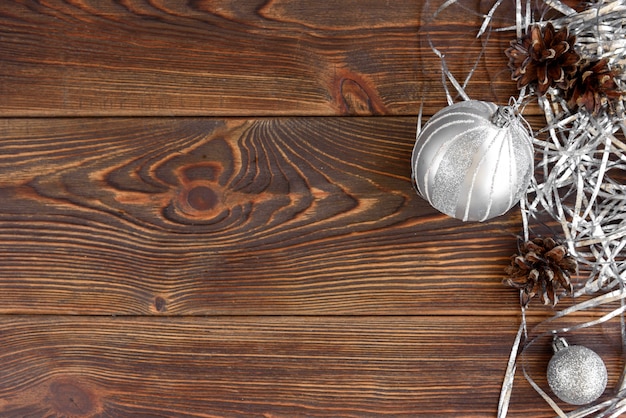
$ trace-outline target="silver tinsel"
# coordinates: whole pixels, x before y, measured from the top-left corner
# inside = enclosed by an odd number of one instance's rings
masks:
[[[516,371],[519,364],[528,382],[552,408],[559,417],[571,418],[596,417],[617,417],[626,412],[626,371],[622,371],[618,387],[609,389],[610,398],[565,413],[553,398],[536,383],[525,368],[523,358],[533,344],[557,333],[562,334],[599,325],[617,317],[621,325],[622,344],[626,352],[626,222],[626,151],[625,101],[623,97],[596,115],[568,109],[562,91],[550,88],[545,96],[537,97],[531,88],[524,88],[514,103],[523,114],[523,104],[535,99],[545,114],[545,125],[533,127],[535,153],[539,160],[538,169],[526,195],[520,202],[524,239],[528,239],[534,224],[545,222],[546,216],[556,222],[571,254],[577,258],[583,282],[576,287],[574,302],[528,331],[524,308],[516,339],[513,343],[499,402],[498,417],[506,417]],[[626,90],[626,0],[601,0],[588,4],[586,10],[578,12],[559,0],[543,0],[543,16],[559,14],[549,19],[556,28],[565,26],[577,37],[576,46],[581,56],[590,60],[607,59],[611,69],[619,70],[616,81],[621,91]],[[492,6],[483,19],[483,23],[476,33],[486,43],[491,32],[498,31],[509,33],[512,39],[519,38],[529,25],[546,18],[536,18],[531,9],[539,4],[530,0],[493,0]],[[448,69],[446,58],[425,33],[433,51],[441,58],[443,85],[449,104],[453,102],[449,88],[450,84],[463,100],[471,100],[464,90],[477,68],[480,57],[476,57],[476,64],[460,83]],[[515,1],[515,25],[508,27],[494,27],[496,11],[504,1]],[[573,315],[591,309],[602,310],[603,316],[588,322],[577,323]],[[459,3],[464,0],[444,0],[433,18]],[[507,65],[503,56],[503,69]],[[460,4],[466,14],[468,9]]]
[[[576,291],[575,297],[592,296],[558,313],[536,328],[576,312],[605,306],[616,300],[621,301],[621,307],[611,311],[598,320],[559,329],[553,327],[543,332],[566,332],[599,324],[619,315],[622,325],[622,341],[626,342],[623,312],[626,295],[626,260],[623,252],[626,245],[626,186],[618,180],[623,179],[626,166],[626,146],[622,139],[626,131],[623,98],[597,115],[592,115],[583,110],[575,112],[568,110],[560,91],[553,88],[537,100],[546,117],[546,125],[538,128],[534,143],[536,154],[540,157],[539,172],[522,203],[525,238],[529,236],[530,223],[546,214],[559,223],[570,251],[578,259],[581,276],[586,280]],[[572,34],[577,36],[576,46],[583,57],[589,59],[607,59],[611,68],[618,69],[620,75],[616,81],[623,92],[626,57],[626,6],[624,0],[600,1],[579,14],[557,0],[546,2],[546,6],[565,14],[551,21],[555,27],[567,26]],[[598,404],[587,406],[566,414],[534,381],[524,369],[525,377],[560,417],[584,417],[588,416],[609,417],[617,416],[626,411],[623,389],[625,376],[622,372],[621,387],[614,389],[614,398]],[[506,415],[516,363],[510,362],[503,388],[499,408],[499,417]],[[517,7],[516,33],[520,32],[521,22],[528,23],[529,16],[522,13],[523,7]],[[521,332],[512,349],[512,359],[518,353],[521,337]],[[521,356],[535,340],[527,339],[521,348]],[[525,314],[520,329],[526,331]],[[532,97],[532,89],[524,99]],[[578,405],[588,402],[570,402]]]
[[[594,116],[584,111],[574,112],[568,111],[558,90],[552,90],[538,101],[546,117],[546,126],[537,131],[548,139],[535,141],[536,153],[541,156],[541,174],[532,185],[524,205],[525,234],[528,234],[528,223],[545,212],[558,222],[572,254],[576,255],[585,282],[577,290],[576,297],[594,296],[588,300],[574,304],[570,312],[605,306],[616,298],[621,301],[621,307],[609,312],[599,321],[587,324],[578,324],[571,328],[581,328],[594,325],[619,315],[622,326],[622,341],[626,341],[623,312],[625,298],[626,262],[623,252],[626,242],[626,186],[618,180],[623,177],[626,164],[626,147],[622,139],[625,132],[623,99],[615,103],[614,107]],[[566,25],[577,38],[577,47],[582,56],[589,59],[607,58],[612,68],[620,69],[620,77],[616,81],[623,91],[624,83],[626,12],[624,0],[598,2],[582,12],[567,11],[563,5],[558,6],[567,15],[551,21],[557,27]],[[626,411],[623,389],[624,375],[622,371],[621,387],[615,388],[613,398],[599,404],[587,406],[565,414],[526,372],[526,378],[561,417],[616,417]],[[505,416],[508,399],[503,387],[500,416]],[[570,313],[565,310],[558,313],[554,317],[564,317]],[[508,370],[506,381],[514,371]],[[621,173],[615,178],[611,173]],[[525,347],[533,342],[527,340]]]

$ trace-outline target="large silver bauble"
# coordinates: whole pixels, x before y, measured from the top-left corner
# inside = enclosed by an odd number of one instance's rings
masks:
[[[601,357],[592,350],[586,347],[577,345],[569,346],[563,338],[557,338],[553,344],[555,353],[548,365],[547,376],[548,383],[554,394],[564,402],[574,405],[584,405],[594,401],[600,397],[606,388],[608,377],[606,367]]]
[[[510,107],[501,107],[489,102],[471,100],[453,104],[437,112],[425,125],[418,136],[413,150],[412,161],[413,180],[419,195],[425,199],[436,209],[450,216],[466,221],[483,221],[504,214],[517,203],[526,192],[533,173],[533,157],[534,153],[531,136],[526,128]]]

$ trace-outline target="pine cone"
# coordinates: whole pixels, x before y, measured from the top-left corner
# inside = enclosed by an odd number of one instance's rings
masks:
[[[509,48],[504,51],[509,59],[509,67],[512,71],[512,79],[517,81],[518,90],[527,85],[536,85],[537,93],[541,96],[551,87],[567,88],[570,79],[576,72],[580,56],[574,49],[575,36],[570,36],[567,27],[562,27],[557,32],[549,21],[543,28],[537,24],[529,26],[524,36],[511,42]]]
[[[511,257],[511,264],[504,269],[508,277],[504,282],[510,286],[521,290],[521,303],[525,307],[535,295],[539,294],[546,305],[551,302],[554,307],[557,303],[562,289],[567,293],[573,293],[573,287],[570,281],[570,274],[577,271],[577,263],[574,257],[568,254],[567,248],[563,245],[558,243],[553,238],[537,238],[520,244],[520,254],[516,254]]]
[[[620,98],[622,93],[619,88],[616,82],[616,77],[620,73],[615,70],[611,70],[608,65],[608,60],[602,59],[596,61],[584,62],[581,66],[577,77],[574,78],[571,85],[567,91],[566,95],[568,107],[572,110],[577,110],[582,107],[594,115],[598,114],[602,107],[614,99]]]

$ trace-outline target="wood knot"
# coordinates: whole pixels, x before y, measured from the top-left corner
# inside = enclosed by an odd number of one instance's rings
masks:
[[[340,89],[345,111],[350,114],[363,115],[370,115],[373,111],[371,101],[369,96],[363,87],[356,81],[349,79],[342,80]]]
[[[380,114],[384,113],[384,104],[377,95],[375,86],[366,78],[346,70],[342,70],[337,76],[334,83],[338,93],[337,96],[338,105],[342,113],[350,115],[358,115],[363,116]]]
[[[99,400],[95,392],[87,387],[77,380],[69,378],[54,381],[50,384],[49,389],[50,402],[60,416],[92,416],[99,408]]]
[[[167,311],[167,304],[166,300],[162,297],[160,296],[156,296],[154,302],[154,307],[156,311],[162,313],[166,311]]]
[[[200,221],[210,221],[221,212],[224,210],[223,194],[223,190],[218,184],[204,181],[196,181],[188,183],[184,183],[177,194],[173,207],[176,214],[176,218]]]
[[[218,195],[210,188],[206,186],[200,185],[188,190],[187,195],[187,202],[189,206],[198,211],[205,211],[213,209],[218,202]]]

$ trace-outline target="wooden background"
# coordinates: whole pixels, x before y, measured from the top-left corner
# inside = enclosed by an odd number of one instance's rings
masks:
[[[517,293],[500,283],[522,225],[517,211],[485,223],[463,223],[440,214],[415,195],[410,182],[410,156],[421,105],[425,119],[446,104],[439,61],[430,44],[439,49],[460,81],[476,66],[467,90],[471,98],[503,102],[516,93],[503,53],[512,34],[496,32],[477,40],[475,35],[491,2],[463,1],[435,16],[440,3],[411,0],[203,0],[1,1],[0,5],[0,417],[257,417],[495,416],[507,359],[520,319]],[[571,337],[600,352],[609,367],[609,394],[621,370],[618,327],[608,323]],[[518,372],[509,417],[552,416],[551,411]],[[527,370],[545,387],[543,372],[551,352],[547,341],[526,359]],[[512,2],[506,0],[493,22],[498,28],[512,23]],[[529,311],[530,326],[551,315],[553,310],[534,303]],[[542,123],[535,109],[527,112],[530,123]]]

